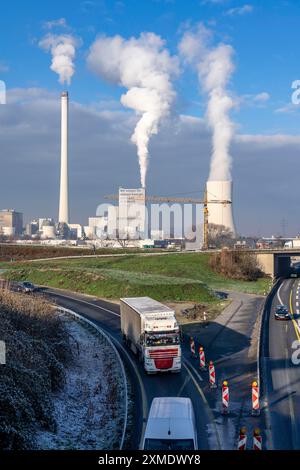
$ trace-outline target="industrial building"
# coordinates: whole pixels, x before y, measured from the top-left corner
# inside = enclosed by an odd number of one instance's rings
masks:
[[[22,234],[23,230],[23,214],[12,209],[4,209],[0,211],[0,232],[5,236],[18,236]]]
[[[146,199],[145,188],[131,189],[119,188],[119,200],[118,223],[119,238],[129,238],[134,239],[145,238],[146,220],[146,214],[145,209]]]

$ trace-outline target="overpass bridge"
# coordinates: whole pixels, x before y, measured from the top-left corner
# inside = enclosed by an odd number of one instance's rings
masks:
[[[289,273],[291,262],[291,258],[298,257],[300,258],[300,248],[286,249],[280,248],[282,249],[273,249],[251,250],[246,250],[256,255],[259,263],[262,269],[265,273],[274,277],[285,277],[289,275]]]

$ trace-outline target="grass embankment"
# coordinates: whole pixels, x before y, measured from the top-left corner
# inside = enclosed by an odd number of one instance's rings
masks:
[[[86,247],[77,247],[55,246],[31,245],[23,245],[0,243],[0,261],[6,262],[28,260],[45,258],[64,257],[88,255],[114,254],[129,253],[143,252],[143,250],[132,248],[100,248],[94,251],[93,249]],[[150,250],[149,251],[161,251],[159,250]]]
[[[5,277],[11,280],[30,280],[36,283],[77,291],[109,299],[117,299],[123,296],[142,296],[146,295],[162,301],[186,301],[206,303],[216,303],[217,299],[211,290],[230,290],[263,294],[271,280],[263,278],[255,282],[231,280],[214,272],[209,265],[209,254],[199,253],[174,254],[151,256],[144,256],[130,255],[123,257],[58,260],[30,263],[11,263]]]
[[[65,383],[65,366],[71,358],[71,352],[68,335],[59,317],[54,314],[50,304],[41,298],[18,294],[0,289],[0,339],[6,343],[6,365],[0,365],[0,449],[13,450],[32,449],[34,444],[34,433],[37,427],[46,430],[55,431],[56,423],[53,412],[52,392],[59,390]]]

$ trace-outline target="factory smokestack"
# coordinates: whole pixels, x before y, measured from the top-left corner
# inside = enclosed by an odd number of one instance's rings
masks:
[[[227,228],[235,235],[236,233],[232,209],[232,181],[208,181],[206,187],[207,192],[208,210],[208,224],[222,225]],[[213,203],[213,201],[224,201],[224,203]],[[225,203],[226,200],[229,203]]]
[[[68,192],[68,92],[64,91],[61,95],[61,162],[60,185],[60,190],[59,213],[59,223],[69,224]]]

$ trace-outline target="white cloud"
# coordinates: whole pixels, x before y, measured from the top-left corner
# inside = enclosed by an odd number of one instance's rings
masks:
[[[300,146],[300,136],[289,135],[285,134],[277,134],[273,135],[255,134],[256,135],[248,134],[241,134],[236,136],[236,142],[245,143],[249,143],[258,145],[264,148],[269,147],[269,148],[273,147],[292,146]]]
[[[251,13],[253,10],[254,9],[252,5],[248,4],[246,4],[244,5],[239,7],[235,7],[228,10],[224,13],[228,16],[242,16],[246,14]]]
[[[275,113],[279,113],[290,114],[298,112],[300,107],[299,105],[295,105],[294,103],[290,102],[280,107],[275,110]]]
[[[270,98],[270,94],[267,92],[262,92],[258,94],[253,96],[254,101],[259,102],[265,102],[269,100]]]
[[[0,188],[0,198],[2,207],[13,207],[24,211],[26,218],[45,215],[56,216],[58,204],[60,143],[60,94],[37,88],[23,89],[8,90],[8,104],[0,108],[1,183]],[[84,105],[73,101],[71,94],[70,99],[69,167],[70,185],[70,200],[72,221],[86,223],[87,217],[94,214],[98,204],[103,201],[103,195],[117,191],[118,186],[135,187],[139,184],[139,176],[134,149],[130,144],[130,136],[138,118],[131,112],[112,109],[110,104],[106,110],[104,104]],[[299,151],[300,147],[300,136],[283,134],[273,135],[237,134],[234,139],[232,147],[234,191],[234,210],[239,232],[256,234],[260,228],[262,234],[276,233],[281,228],[276,226],[284,215],[289,222],[289,228],[295,235],[299,227],[294,215],[298,204],[291,204],[291,196],[295,202],[300,199],[300,188],[297,177],[300,171]],[[149,171],[148,194],[171,194],[198,190],[200,195],[208,175],[211,137],[205,120],[196,116],[183,115],[168,121],[162,126],[160,134],[154,137],[150,147],[153,157]]]
[[[271,96],[269,93],[264,91],[256,94],[245,94],[239,97],[238,96],[237,102],[240,106],[261,107],[265,107],[268,101],[270,100]]]
[[[43,22],[43,27],[46,29],[50,30],[57,27],[67,28],[68,26],[65,18],[61,18],[53,20]]]

